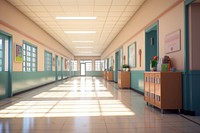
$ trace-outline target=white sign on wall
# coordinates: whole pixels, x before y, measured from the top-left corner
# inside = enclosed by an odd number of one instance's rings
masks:
[[[165,41],[165,53],[169,53],[181,50],[181,31],[179,30],[176,31],[171,33],[167,35],[166,34]]]

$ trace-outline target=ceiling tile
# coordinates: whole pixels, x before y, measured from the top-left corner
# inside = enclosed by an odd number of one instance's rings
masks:
[[[116,5],[120,6],[124,6],[128,4],[129,0],[113,0],[112,5],[116,6]]]
[[[142,3],[146,0],[130,0],[129,5],[139,5],[144,4]]]
[[[24,5],[23,1],[22,3],[21,0],[8,0],[9,2],[16,6]]]
[[[20,11],[24,13],[25,12],[31,12],[31,10],[26,6],[17,6],[17,7]]]
[[[100,56],[100,55],[110,43],[113,39],[121,30],[127,22],[144,1],[145,0],[7,0],[10,2],[20,10],[33,21],[69,50],[76,55],[96,55]],[[95,42],[91,44],[86,44],[95,46],[92,54],[81,53],[74,48],[75,44],[71,42],[73,40],[94,40]],[[56,17],[60,16],[94,16],[98,18],[95,20],[56,20]],[[96,34],[66,34],[63,32],[67,30],[92,30],[96,31]],[[75,45],[80,45],[79,43]]]
[[[127,11],[138,11],[136,10],[140,7],[138,6],[126,6],[128,7],[124,10]]]
[[[51,5],[56,6],[60,5],[60,4],[59,0],[40,0],[42,4],[46,6],[50,6]]]
[[[114,17],[118,17],[121,16],[122,12],[109,12],[108,16],[111,17],[116,16]]]
[[[94,9],[95,12],[105,12],[109,11],[110,7],[111,6],[95,6]]]
[[[123,11],[125,8],[125,6],[111,6],[110,11]]]
[[[50,12],[62,12],[63,11],[61,6],[45,6],[46,10]]]
[[[78,8],[80,12],[93,12],[94,10],[94,6],[79,6],[79,8]]]
[[[41,5],[40,0],[20,0],[26,5],[36,6],[39,5],[37,6]]]
[[[113,0],[95,0],[95,5],[99,5],[104,6],[111,5],[111,1]]]
[[[47,10],[42,6],[29,6],[29,9],[34,12],[39,12],[37,11],[41,12],[45,12]]]
[[[77,1],[75,0],[59,0],[60,4],[64,6],[76,6],[77,5]]]

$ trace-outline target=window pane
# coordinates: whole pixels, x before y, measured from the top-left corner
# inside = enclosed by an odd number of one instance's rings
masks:
[[[45,57],[44,62],[45,63],[44,66],[45,71],[52,71],[52,54],[46,51],[45,52],[44,59]]]
[[[36,67],[37,60],[36,56],[37,58],[36,52],[37,54],[37,48],[32,46],[32,45],[27,44],[29,43],[24,43],[23,48],[24,52],[23,50],[23,71],[35,71],[37,70]]]

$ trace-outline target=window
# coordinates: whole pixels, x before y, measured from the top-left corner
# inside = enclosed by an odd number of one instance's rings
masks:
[[[32,71],[37,71],[37,48],[34,46],[26,42],[24,42],[23,47],[23,71],[31,72]]]
[[[86,61],[86,71],[92,71],[92,61],[88,61],[87,63]]]
[[[73,60],[75,61],[72,61],[72,71],[77,71],[77,60]]]
[[[3,50],[3,39],[0,39],[0,71],[3,71],[3,57],[4,59],[3,55],[4,51]]]
[[[44,56],[44,68],[45,66],[44,70],[47,71],[52,71],[52,53],[45,51]]]
[[[86,65],[86,71],[92,71],[92,60],[81,60],[80,63],[85,63]]]
[[[101,60],[101,68],[103,72],[105,67],[104,64],[104,60]]]
[[[101,69],[101,60],[95,60],[95,71],[100,71]]]

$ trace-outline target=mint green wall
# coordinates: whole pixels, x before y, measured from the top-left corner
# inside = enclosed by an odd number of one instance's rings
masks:
[[[100,75],[100,71],[86,71],[86,75],[84,76],[94,76],[99,77]],[[81,72],[79,71],[74,71],[73,74],[74,72],[73,76],[80,76]]]
[[[144,92],[144,71],[140,71],[134,70],[135,71],[131,71],[131,88],[142,93]]]
[[[55,72],[43,72],[39,71],[41,72],[13,72],[12,75],[12,92],[13,94],[26,90],[48,83],[55,81]]]
[[[0,99],[2,99],[6,97],[6,91],[8,87],[7,84],[8,86],[8,80],[7,82],[8,76],[8,72],[0,72]]]
[[[80,76],[80,71],[74,71],[74,76]]]
[[[86,76],[98,76],[96,77],[100,76],[100,71],[86,71]]]

